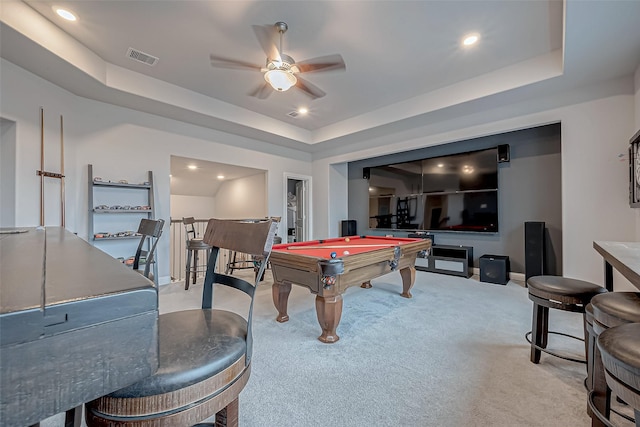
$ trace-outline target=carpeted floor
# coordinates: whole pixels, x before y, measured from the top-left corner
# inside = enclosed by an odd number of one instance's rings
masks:
[[[585,369],[583,365],[543,355],[539,366],[529,362],[529,346],[523,335],[530,329],[532,305],[523,286],[514,282],[504,286],[440,274],[417,272],[412,299],[401,298],[400,274],[393,273],[372,281],[372,289],[350,288],[344,295],[343,315],[338,330],[340,340],[334,344],[324,344],[317,340],[320,330],[316,317],[314,297],[306,288],[293,286],[289,302],[290,321],[280,324],[274,320],[277,313],[271,300],[271,278],[269,273],[259,286],[254,310],[254,353],[251,378],[240,396],[240,425],[254,427],[353,426],[585,426],[591,423],[586,411]],[[199,283],[186,292],[180,282],[160,288],[160,311],[164,312],[199,306],[202,287]],[[550,328],[582,336],[582,317],[578,314],[551,310]],[[575,355],[584,352],[582,342],[551,336],[549,347]],[[60,425],[58,416],[41,423],[49,427]]]

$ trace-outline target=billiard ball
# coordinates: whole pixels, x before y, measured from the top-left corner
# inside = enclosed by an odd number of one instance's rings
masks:
[[[337,254],[336,252],[332,252],[331,251],[330,256],[332,259],[335,258],[336,258]]]
[[[348,236],[346,239],[345,237],[345,242],[349,242],[350,240],[350,239]]]
[[[346,250],[342,253],[345,255],[349,255],[349,251]]]

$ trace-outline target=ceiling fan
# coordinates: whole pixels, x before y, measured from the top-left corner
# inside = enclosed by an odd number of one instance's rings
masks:
[[[319,88],[299,76],[298,74],[324,71],[339,70],[344,70],[346,66],[340,54],[330,55],[297,62],[291,57],[283,53],[282,44],[284,34],[289,26],[283,22],[277,22],[273,25],[256,25],[252,26],[255,34],[260,44],[267,56],[265,66],[256,65],[245,61],[232,59],[211,54],[210,58],[212,67],[236,69],[245,69],[256,70],[264,73],[265,82],[248,94],[264,100],[274,91],[284,92],[293,86],[314,99],[323,97],[326,93]],[[275,43],[279,34],[279,46]]]

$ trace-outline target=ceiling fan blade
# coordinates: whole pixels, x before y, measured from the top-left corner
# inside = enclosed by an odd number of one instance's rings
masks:
[[[248,94],[251,96],[256,97],[260,99],[265,99],[274,91],[272,87],[269,83],[265,82],[265,83],[257,87],[257,88]]]
[[[214,67],[220,68],[239,69],[248,69],[260,71],[262,67],[258,65],[243,61],[224,57],[218,56],[212,54],[210,55],[211,65]]]
[[[275,25],[253,25],[252,27],[258,41],[267,56],[267,60],[274,60],[281,61],[280,54],[277,45],[278,35],[278,31]]]
[[[297,76],[297,82],[295,86],[313,99],[321,98],[327,94],[316,86],[305,80]]]
[[[334,54],[302,61],[295,64],[301,72],[299,73],[305,73],[321,71],[340,70],[346,69],[346,65],[340,54]]]

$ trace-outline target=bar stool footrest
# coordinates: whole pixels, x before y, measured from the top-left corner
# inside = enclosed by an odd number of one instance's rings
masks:
[[[535,348],[545,353],[565,360],[586,364],[586,359],[579,359],[557,353],[553,351],[541,347],[533,343],[531,340],[532,331],[530,331],[525,334],[525,338],[529,344],[530,344]],[[548,334],[560,335],[574,339],[584,342],[582,338],[568,334],[560,332],[552,331],[548,331]]]

